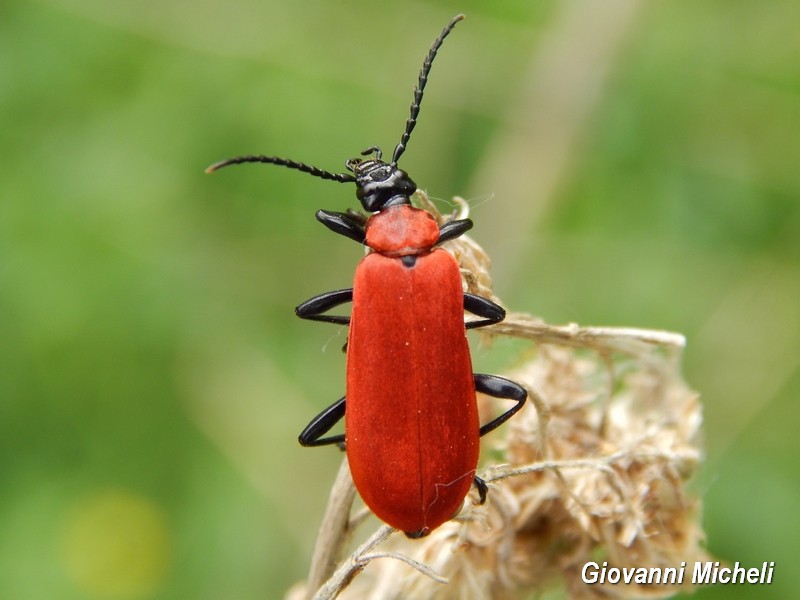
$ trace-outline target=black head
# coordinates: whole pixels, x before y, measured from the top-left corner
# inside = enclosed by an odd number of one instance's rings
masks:
[[[384,162],[380,157],[380,150],[376,158],[365,159],[357,158],[351,159],[346,162],[347,169],[353,173],[357,189],[356,194],[364,209],[371,212],[375,212],[391,205],[410,203],[410,197],[417,189],[416,185],[407,173],[395,165]]]
[[[205,170],[209,173],[233,164],[251,163],[256,162],[274,164],[302,171],[321,178],[341,182],[355,182],[357,186],[357,197],[366,211],[375,212],[387,206],[410,203],[410,197],[418,188],[406,172],[397,167],[398,160],[405,151],[410,136],[416,124],[424,89],[435,57],[446,36],[464,16],[458,14],[448,24],[434,42],[424,61],[414,93],[409,117],[399,143],[396,145],[390,164],[381,159],[381,150],[375,146],[369,148],[362,152],[362,157],[374,153],[375,158],[354,158],[347,161],[346,166],[350,173],[333,173],[302,163],[278,157],[248,155],[229,159],[213,164]]]

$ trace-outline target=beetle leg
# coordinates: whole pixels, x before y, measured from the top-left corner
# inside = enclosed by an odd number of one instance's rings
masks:
[[[323,210],[318,210],[315,217],[324,225],[334,232],[354,240],[364,245],[366,238],[363,223],[360,223],[349,214]]]
[[[305,319],[326,322],[343,325],[350,325],[350,316],[327,315],[321,314],[347,302],[352,302],[353,296],[353,288],[344,289],[328,292],[318,295],[302,303],[295,308],[295,312],[298,317]]]
[[[345,416],[345,397],[342,397],[313,418],[300,434],[298,439],[300,444],[307,447],[337,444],[342,449],[344,449],[345,435],[341,434],[324,438],[320,437],[325,434]]]
[[[479,495],[479,502],[482,506],[486,501],[488,491],[488,487],[486,483],[481,477],[475,476],[473,482],[478,491]]]
[[[514,400],[518,403],[496,418],[480,427],[480,437],[495,429],[506,421],[522,408],[527,398],[527,392],[524,387],[512,381],[498,376],[483,374],[474,374],[475,390],[493,397],[504,399]]]
[[[469,219],[462,219],[458,220],[452,220],[445,223],[441,226],[439,236],[435,244],[438,245],[459,237],[473,227],[473,222]]]
[[[497,304],[483,297],[468,293],[464,293],[464,309],[469,312],[477,316],[482,317],[482,319],[465,323],[466,329],[472,329],[501,322],[505,317],[506,311]]]

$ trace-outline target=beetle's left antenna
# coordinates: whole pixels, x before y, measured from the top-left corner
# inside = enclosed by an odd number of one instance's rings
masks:
[[[451,32],[458,22],[465,18],[464,14],[459,14],[452,19],[433,43],[423,63],[419,76],[418,84],[415,88],[412,103],[410,109],[410,115],[406,123],[405,130],[398,145],[394,149],[391,166],[396,166],[399,159],[405,150],[411,134],[416,124],[416,120],[419,114],[423,94],[432,65],[434,59],[445,38]]]
[[[262,163],[273,164],[289,168],[298,170],[323,179],[346,183],[355,181],[355,177],[347,173],[338,174],[329,172],[310,165],[283,158],[258,155],[247,155],[245,156],[235,157],[218,162],[208,167],[205,171],[207,173],[212,173],[220,169],[234,164],[251,163]]]

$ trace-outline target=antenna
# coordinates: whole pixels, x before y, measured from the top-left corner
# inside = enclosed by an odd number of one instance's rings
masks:
[[[401,157],[405,150],[411,134],[416,124],[416,120],[419,114],[423,94],[432,65],[434,59],[444,40],[453,29],[457,23],[465,18],[464,14],[459,14],[452,19],[433,43],[423,63],[419,76],[418,84],[415,88],[412,102],[410,108],[410,115],[406,123],[405,130],[398,145],[394,149],[391,166],[396,166],[400,157]]]
[[[412,132],[415,128],[425,87],[431,70],[433,61],[443,42],[459,21],[464,20],[464,14],[459,14],[452,18],[436,39],[427,54],[419,74],[418,82],[414,89],[413,99],[410,108],[410,115],[406,122],[404,133],[394,150],[392,160],[388,165],[395,169],[399,159],[405,151]],[[301,171],[319,178],[344,183],[356,182],[357,178],[349,173],[334,173],[309,165],[288,159],[277,157],[258,155],[246,155],[223,160],[208,167],[204,172],[212,173],[220,169],[231,165],[247,163],[262,163],[273,164]],[[373,146],[363,151],[361,155],[367,155],[374,152],[377,156],[377,161],[381,161],[381,151],[377,146]],[[347,164],[348,169],[354,170],[361,161],[352,158]]]
[[[355,182],[355,177],[347,173],[341,174],[332,173],[306,164],[283,158],[258,155],[248,155],[228,159],[218,162],[208,167],[204,172],[211,173],[230,165],[246,163],[264,163],[273,164],[301,171],[323,179],[331,180],[343,183]]]

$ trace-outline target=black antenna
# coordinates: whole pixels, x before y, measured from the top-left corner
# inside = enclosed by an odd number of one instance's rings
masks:
[[[355,182],[355,177],[347,173],[339,174],[329,172],[306,164],[283,158],[258,155],[248,155],[228,159],[218,162],[208,167],[205,172],[210,173],[230,165],[246,163],[263,163],[274,164],[298,170],[326,180],[331,180],[343,183]]]
[[[458,22],[464,19],[464,14],[459,14],[452,18],[431,46],[421,68],[410,108],[410,115],[406,123],[405,130],[398,145],[394,149],[392,161],[389,165],[395,170],[399,159],[405,151],[412,132],[415,128],[425,87],[432,67],[432,63],[443,42]],[[273,164],[301,171],[323,179],[344,183],[357,182],[357,177],[349,173],[334,173],[309,165],[288,159],[277,157],[258,155],[246,155],[223,160],[208,167],[204,172],[212,173],[222,168],[232,165],[246,163],[262,163]],[[350,159],[345,165],[358,176],[358,164],[372,165],[372,161],[362,161],[358,159]],[[381,150],[376,146],[371,146],[362,152],[362,155],[376,153],[376,160],[385,165],[381,160]],[[414,184],[408,179],[408,183]]]
[[[414,90],[414,94],[410,110],[410,115],[406,123],[405,130],[398,145],[394,149],[391,166],[396,166],[400,157],[401,157],[405,150],[411,134],[416,124],[416,120],[419,114],[424,89],[435,57],[444,40],[453,29],[457,23],[465,18],[464,14],[459,14],[452,19],[443,30],[431,47],[423,63],[419,76],[418,83]]]

